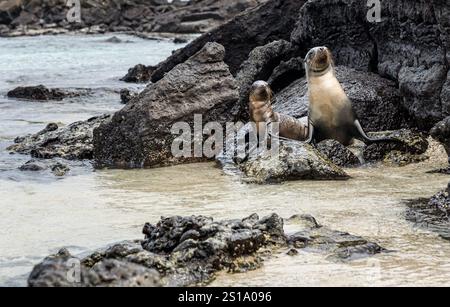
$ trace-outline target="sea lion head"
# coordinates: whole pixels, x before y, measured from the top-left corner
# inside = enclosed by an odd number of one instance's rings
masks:
[[[330,50],[326,47],[316,47],[311,49],[307,54],[305,58],[305,64],[306,70],[309,74],[313,74],[319,75],[324,73],[334,66],[332,55]]]
[[[251,88],[249,97],[250,101],[271,101],[273,97],[273,93],[271,89],[269,84],[267,82],[259,80],[259,81],[254,82]]]

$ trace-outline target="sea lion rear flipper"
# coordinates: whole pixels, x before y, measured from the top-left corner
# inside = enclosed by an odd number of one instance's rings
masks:
[[[400,142],[400,141],[396,139],[383,137],[384,138],[372,138],[367,135],[363,129],[358,119],[357,118],[354,122],[354,125],[357,131],[355,138],[359,139],[366,143],[366,144],[370,144],[380,142]]]

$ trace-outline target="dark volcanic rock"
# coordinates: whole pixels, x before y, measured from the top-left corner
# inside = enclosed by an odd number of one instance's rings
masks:
[[[55,164],[50,168],[55,176],[60,177],[61,177],[67,174],[70,170],[70,168],[66,165],[59,162]]]
[[[287,236],[288,244],[297,248],[301,248],[311,252],[317,252],[327,254],[327,259],[333,261],[349,261],[368,257],[387,251],[377,244],[369,241],[361,237],[344,232],[333,230],[318,224],[314,217],[307,215],[295,215],[287,220],[286,224],[297,224],[301,226],[301,231],[295,233]]]
[[[30,160],[20,167],[18,168],[22,171],[40,171],[45,170],[47,169],[47,165],[35,160]]]
[[[306,52],[305,46],[321,46],[325,45],[331,49],[338,65],[346,65],[360,70],[376,72],[383,76],[394,80],[399,84],[400,92],[403,97],[402,103],[415,119],[418,126],[428,129],[437,121],[448,115],[450,103],[448,92],[445,84],[449,84],[448,64],[450,35],[450,13],[447,1],[440,0],[426,1],[409,1],[405,0],[381,1],[381,23],[370,23],[367,18],[368,8],[365,1],[353,0],[313,0],[306,3],[301,10],[296,29],[292,33],[291,42],[298,45],[299,52]]]
[[[241,115],[242,119],[248,119],[248,97],[250,89],[255,80],[268,80],[270,77],[274,69],[280,64],[283,59],[288,59],[291,52],[291,45],[289,42],[282,40],[278,40],[261,47],[257,47],[251,51],[247,60],[243,62],[240,70],[237,74],[236,79],[239,85],[239,101],[238,108],[234,111],[237,116]],[[277,80],[273,80],[274,83]]]
[[[336,66],[336,76],[342,85],[346,93],[353,104],[353,108],[363,127],[367,131],[381,131],[398,129],[408,127],[410,123],[408,112],[401,104],[402,98],[394,82],[382,78],[373,73],[361,72],[342,66]],[[301,78],[282,90],[276,94],[276,101],[274,104],[275,111],[293,116],[299,118],[307,115],[309,103],[308,96],[308,87],[306,78]]]
[[[256,214],[242,220],[229,220],[216,222],[211,218],[199,216],[162,218],[157,225],[146,224],[144,228],[145,240],[140,244],[132,242],[124,242],[111,247],[104,251],[97,252],[84,259],[76,260],[65,250],[54,256],[49,257],[35,267],[28,280],[29,286],[112,286],[151,285],[182,286],[204,284],[212,280],[218,271],[225,270],[232,272],[243,272],[260,267],[262,260],[262,251],[271,246],[286,244],[283,228],[283,220],[275,214],[260,220]],[[66,277],[72,267],[69,262],[78,263],[80,270],[79,283],[69,283]]]
[[[397,142],[384,142],[371,144],[364,149],[363,155],[366,162],[374,162],[384,160],[395,164],[396,160],[398,165],[403,165],[414,162],[423,160],[425,158],[419,158],[427,151],[429,143],[423,134],[414,132],[410,130],[402,129],[403,130],[386,132],[370,133],[370,136],[375,138],[384,137],[391,138],[399,141]]]
[[[73,97],[77,94],[73,93],[69,93],[62,91],[58,89],[49,89],[42,85],[37,86],[25,87],[18,87],[8,92],[7,97],[14,98],[32,100],[48,101],[49,100],[62,100],[68,97]]]
[[[441,143],[442,143],[446,151],[450,158],[450,117],[446,117],[445,119],[437,123],[430,131],[430,135]]]
[[[78,31],[82,33],[100,33],[120,31],[133,32],[166,32],[189,33],[203,33],[222,24],[249,8],[267,0],[231,0],[225,1],[217,0],[167,1],[151,0],[99,0],[81,1],[81,22],[69,23],[66,17],[68,11],[67,0],[1,0],[0,5],[0,23],[9,26],[9,31],[5,31],[5,35],[13,36],[66,33],[70,31]]]
[[[14,20],[14,19],[20,15],[21,10],[22,0],[5,0],[0,2],[0,24],[8,24]]]
[[[344,167],[355,166],[361,164],[357,156],[343,145],[338,142],[334,140],[326,140],[317,144],[317,148],[319,152],[320,152],[325,156],[329,158],[332,162],[339,166]]]
[[[270,151],[263,152],[242,165],[241,167],[246,176],[246,181],[262,184],[269,183],[275,183],[292,180],[339,180],[348,179],[349,177],[342,169],[334,164],[310,145],[297,142],[287,142],[281,141],[279,148],[279,155],[272,155]]]
[[[228,110],[238,101],[238,92],[236,83],[227,66],[223,61],[225,51],[222,45],[214,43],[208,43],[203,49],[184,63],[177,66],[158,82],[150,85],[120,111],[94,131],[95,159],[99,167],[105,166],[120,167],[149,167],[178,164],[184,162],[202,161],[206,158],[192,155],[188,157],[173,157],[171,146],[177,136],[171,133],[171,129],[174,123],[181,122],[192,123],[196,114],[202,114],[204,123],[213,121],[224,124],[232,118]],[[188,144],[193,141],[189,139]]]
[[[284,39],[289,40],[291,31],[295,26],[297,19],[299,10],[305,2],[304,0],[272,0],[248,11],[248,13],[239,15],[227,23],[198,38],[189,44],[184,48],[177,51],[170,57],[166,60],[158,65],[158,68],[152,76],[152,81],[155,82],[163,78],[165,74],[178,64],[182,63],[196,53],[208,42],[217,42],[225,47],[226,53],[224,61],[229,65],[231,73],[234,75],[239,71],[240,66],[247,58],[249,54],[255,47],[264,45],[276,40]]]
[[[8,148],[9,151],[24,154],[31,154],[32,157],[37,158],[49,159],[57,157],[73,160],[93,159],[93,146],[92,142],[93,136],[93,129],[110,118],[110,116],[105,115],[100,117],[95,117],[88,120],[74,123],[66,127],[58,128],[56,124],[50,124],[44,129],[36,134],[15,138],[15,144]]]
[[[155,69],[155,67],[153,66],[146,66],[142,64],[139,64],[134,67],[129,69],[128,73],[122,78],[120,80],[125,82],[132,83],[145,83],[150,81],[151,76]]]
[[[96,264],[89,268],[81,264],[81,260],[72,256],[66,249],[62,249],[56,254],[45,258],[43,262],[37,265],[29,276],[28,283],[29,287],[78,287],[82,286],[89,287],[150,287],[161,286],[160,281],[160,277],[157,271],[146,267],[128,262],[111,259],[106,259]]]
[[[126,241],[96,252],[83,259],[74,258],[67,250],[61,250],[57,255],[49,256],[34,268],[28,279],[29,286],[36,287],[67,286],[181,286],[204,285],[213,280],[217,272],[224,270],[231,273],[241,273],[259,268],[270,254],[289,250],[295,254],[297,248],[304,248],[308,251],[323,253],[331,260],[348,261],[382,252],[383,248],[362,238],[320,226],[311,215],[299,215],[289,219],[287,223],[293,223],[299,231],[291,235],[286,235],[283,228],[284,222],[276,213],[260,219],[256,213],[243,219],[216,221],[209,217],[199,216],[182,217],[176,216],[161,219],[156,225],[146,224],[143,230],[146,238],[142,241]]]
[[[443,238],[450,241],[450,221],[449,217],[450,211],[450,196],[449,198],[450,185],[445,190],[441,191],[429,199],[423,199],[411,200],[407,202],[408,208],[406,212],[406,219],[414,223],[419,227],[438,233]]]

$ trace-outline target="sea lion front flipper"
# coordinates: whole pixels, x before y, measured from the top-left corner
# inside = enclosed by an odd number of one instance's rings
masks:
[[[373,143],[382,142],[400,142],[399,140],[391,138],[384,138],[386,137],[380,138],[372,138],[367,135],[363,129],[358,119],[354,120],[354,125],[357,131],[355,138],[362,140],[362,141],[368,145]]]
[[[308,119],[308,137],[304,142],[304,143],[309,144],[313,143],[314,139],[314,127],[312,123]]]

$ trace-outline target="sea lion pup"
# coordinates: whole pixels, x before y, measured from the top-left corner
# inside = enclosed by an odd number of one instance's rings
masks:
[[[327,47],[317,47],[310,50],[305,59],[305,67],[307,75],[309,95],[309,112],[308,116],[309,126],[309,136],[307,142],[317,143],[326,139],[333,139],[338,141],[345,146],[350,145],[354,139],[358,139],[368,144],[376,142],[393,141],[397,141],[392,139],[382,138],[373,139],[367,136],[355,114],[352,104],[335,75],[334,64],[331,52]]]
[[[249,96],[249,104],[250,118],[252,122],[256,123],[258,137],[265,136],[267,126],[273,123],[278,123],[279,127],[279,135],[275,136],[269,133],[270,136],[285,139],[304,141],[308,138],[308,124],[293,117],[276,112],[273,111],[272,103],[274,96],[272,91],[268,83],[264,81],[257,81],[252,84]]]
[[[279,139],[290,141],[305,141],[308,136],[308,125],[307,121],[303,121],[290,116],[273,111],[272,104],[274,97],[273,93],[268,83],[264,81],[255,81],[252,86],[249,95],[249,104],[250,120],[256,124],[256,135],[258,143],[256,144],[248,144],[248,152],[243,158],[237,157],[233,160],[238,164],[246,161],[252,153],[257,150],[259,145],[264,147],[262,142],[266,141],[266,145],[272,145],[272,139],[281,140]],[[278,134],[273,134],[273,127],[270,126],[276,123],[278,126]]]

